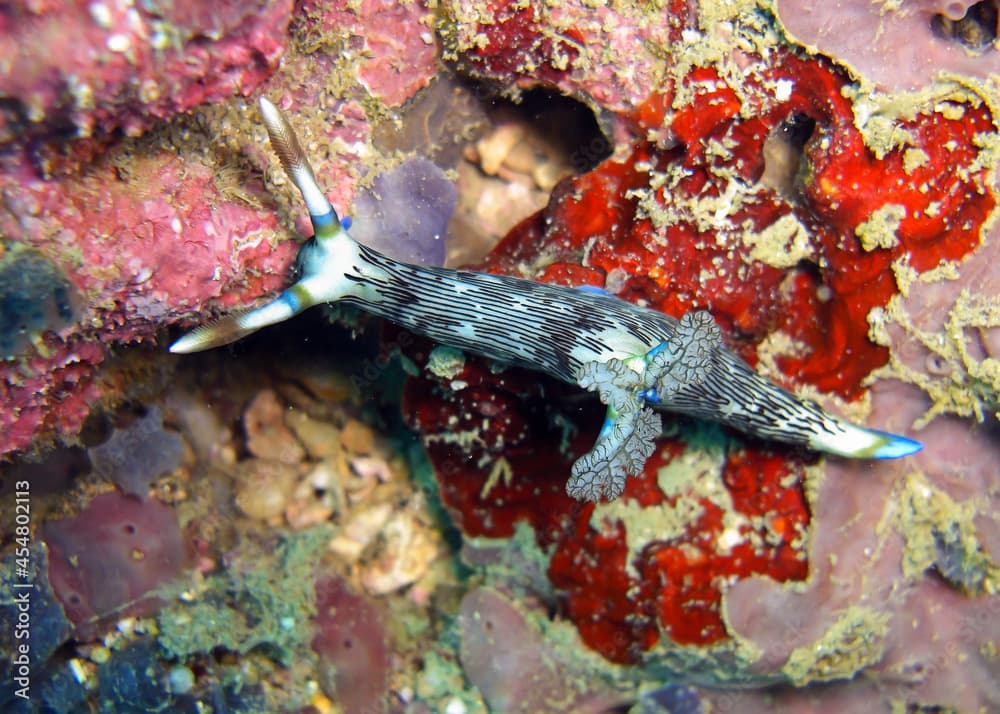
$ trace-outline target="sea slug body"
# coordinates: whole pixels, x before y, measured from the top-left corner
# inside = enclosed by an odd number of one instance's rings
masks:
[[[302,248],[298,257],[298,281],[270,303],[192,330],[171,346],[172,353],[194,352],[229,343],[261,328],[282,321],[311,306],[336,301],[354,304],[443,344],[535,370],[597,392],[609,413],[593,448],[574,463],[566,491],[576,499],[592,501],[619,497],[627,475],[639,473],[652,452],[662,423],[654,408],[718,421],[752,435],[849,457],[864,458],[898,458],[920,450],[918,441],[848,423],[765,379],[723,346],[718,326],[706,311],[693,311],[678,319],[603,294],[506,276],[401,263],[357,242],[348,233],[319,186],[290,125],[272,103],[262,97],[259,105],[272,142],[285,170],[303,195],[316,233]]]

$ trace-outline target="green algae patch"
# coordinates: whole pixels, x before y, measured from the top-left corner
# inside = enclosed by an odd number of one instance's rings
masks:
[[[514,523],[514,533],[510,538],[465,537],[466,548],[462,555],[464,564],[482,574],[485,583],[517,584],[529,591],[548,596],[553,596],[551,585],[547,576],[552,556],[540,547],[534,528],[523,520]],[[482,556],[482,563],[471,562]]]
[[[884,654],[884,641],[888,630],[889,614],[858,606],[851,606],[840,617],[817,641],[793,650],[782,671],[794,685],[801,686],[814,682],[826,682],[851,678],[858,672],[878,662]]]
[[[242,654],[259,648],[285,667],[307,649],[312,635],[311,619],[315,614],[315,569],[323,548],[331,536],[328,528],[317,528],[287,536],[273,549],[249,543],[228,569],[207,577],[196,590],[181,595],[181,603],[162,611],[158,617],[159,643],[169,656],[181,660],[195,654],[211,652],[219,648]]]
[[[436,649],[425,654],[422,668],[417,676],[414,688],[415,693],[421,702],[436,705],[436,711],[462,711],[468,714],[488,714],[489,710],[476,688],[468,682],[457,658]]]
[[[946,493],[929,482],[923,474],[915,472],[905,478],[900,489],[896,525],[905,542],[902,563],[904,575],[913,578],[920,577],[927,569],[934,567],[942,577],[969,596],[997,592],[1000,581],[1000,568],[992,562],[978,541],[973,521],[977,513],[975,499],[957,503]]]
[[[635,670],[631,667],[612,663],[583,642],[576,627],[566,619],[550,619],[541,611],[535,610],[525,614],[530,624],[541,631],[541,638],[559,663],[565,676],[567,676],[578,691],[585,691],[598,681],[610,689],[620,691],[627,691],[634,687],[637,678]]]
[[[657,644],[642,654],[642,674],[646,681],[668,681],[680,678],[690,681],[697,681],[708,686],[757,686],[777,682],[776,678],[769,674],[761,675],[753,670],[753,665],[760,660],[761,652],[759,647],[750,640],[739,637],[733,637],[708,646],[695,646],[681,645],[671,641],[668,634],[663,633]]]

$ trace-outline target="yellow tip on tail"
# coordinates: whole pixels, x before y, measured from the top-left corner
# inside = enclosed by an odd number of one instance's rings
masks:
[[[173,343],[168,350],[173,353],[182,354],[203,351],[228,344],[247,336],[264,327],[281,322],[297,314],[313,303],[301,301],[294,289],[290,289],[261,307],[228,315],[210,323],[197,327]]]
[[[208,350],[234,342],[253,332],[240,327],[240,319],[246,312],[232,314],[202,325],[190,331],[170,345],[169,352],[177,354],[185,354]]]

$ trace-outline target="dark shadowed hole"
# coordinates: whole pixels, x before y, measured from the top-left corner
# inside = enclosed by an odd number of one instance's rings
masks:
[[[991,47],[997,38],[998,10],[997,0],[984,0],[970,7],[961,19],[953,20],[941,13],[934,15],[931,20],[931,28],[933,33],[940,38],[959,44],[968,49],[981,53]]]
[[[521,91],[516,102],[506,98],[491,84],[456,75],[442,74],[431,85],[420,92],[390,121],[378,123],[373,132],[373,142],[382,151],[415,151],[426,156],[443,168],[454,168],[467,143],[476,141],[489,131],[490,127],[515,118],[531,127],[574,174],[587,172],[610,155],[612,148],[590,106],[551,89],[537,88]]]
[[[805,274],[810,277],[815,286],[820,286],[824,285],[824,277],[823,272],[818,264],[811,260],[803,259],[798,261],[796,267],[796,271],[801,274]]]
[[[816,123],[814,119],[807,115],[802,113],[795,113],[791,115],[780,125],[779,130],[784,141],[792,147],[801,152],[805,145],[811,137],[815,129]]]
[[[486,115],[496,124],[517,116],[543,139],[555,156],[577,175],[591,170],[611,154],[612,148],[591,108],[576,99],[548,89],[538,88],[523,92],[516,103],[480,89],[480,95]]]
[[[122,528],[123,533],[127,535],[135,535],[137,529],[134,525],[129,523],[130,524],[125,524]]]
[[[549,140],[550,144],[566,154],[570,166],[575,173],[584,173],[592,169],[611,154],[612,146],[602,131],[591,108],[572,98],[548,90],[538,89],[526,92],[517,108]]]
[[[345,649],[352,649],[353,647],[353,640],[351,639],[346,639],[343,641],[343,645]]]
[[[18,481],[28,481],[31,485],[32,496],[66,493],[74,479],[90,470],[90,464],[86,452],[82,448],[75,446],[66,448],[58,447],[36,454],[31,454],[0,465],[0,497],[5,497],[15,492]]]

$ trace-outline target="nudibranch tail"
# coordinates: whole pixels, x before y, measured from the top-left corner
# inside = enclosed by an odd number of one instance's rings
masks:
[[[850,458],[889,459],[898,458],[915,453],[923,447],[919,442],[902,436],[857,425],[831,414],[812,401],[800,398],[759,374],[728,350],[719,349],[712,356],[713,365],[706,378],[699,382],[682,385],[663,406],[667,409],[717,421],[759,437],[807,447],[819,451]]]
[[[814,449],[852,458],[887,460],[901,458],[921,451],[923,447],[921,442],[899,435],[879,430],[858,426],[838,419],[838,431],[835,435],[825,433],[812,438],[809,445]]]

